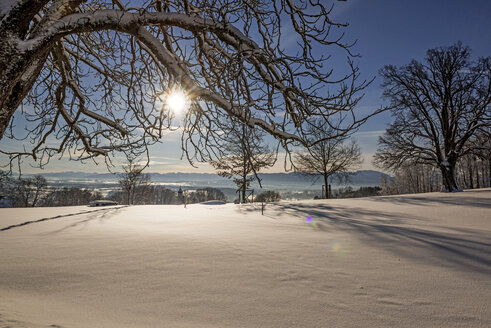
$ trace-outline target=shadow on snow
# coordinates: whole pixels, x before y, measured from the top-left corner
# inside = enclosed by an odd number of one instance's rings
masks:
[[[69,228],[97,219],[102,219],[106,216],[112,211],[116,212],[121,209],[127,206],[123,206],[119,207],[113,208],[115,207],[80,212],[54,216],[52,217],[48,217],[35,220],[26,221],[21,223],[12,225],[2,228],[0,228],[0,232],[6,231],[11,229],[20,227],[35,223],[38,223],[58,219],[80,215],[82,215],[97,212],[102,212],[102,214],[98,216],[89,216],[89,218],[79,221],[73,223],[68,226],[54,232],[60,232]],[[114,215],[115,213],[111,213]]]
[[[436,264],[459,269],[464,271],[468,270],[491,274],[491,237],[487,231],[453,227],[435,227],[438,231],[425,229],[424,223],[427,219],[402,213],[379,211],[328,205],[320,203],[316,204],[287,204],[277,203],[268,205],[265,213],[270,219],[280,220],[282,214],[287,214],[299,217],[303,221],[309,216],[313,216],[318,232],[334,230],[343,231],[349,233],[370,246],[379,247],[392,252],[397,256],[409,258],[430,265]],[[417,197],[388,197],[380,201],[400,202],[406,204],[413,202],[424,205],[453,204],[458,201],[459,205],[489,207],[489,197],[486,204],[480,200],[460,199],[429,199]],[[257,208],[243,208],[242,210],[258,212]],[[422,224],[418,227],[414,227],[418,222]]]

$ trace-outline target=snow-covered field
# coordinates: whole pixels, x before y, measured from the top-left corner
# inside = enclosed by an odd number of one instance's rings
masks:
[[[336,327],[491,327],[491,189],[451,194],[440,193],[361,199],[294,202],[267,206],[263,217],[259,206],[219,205],[161,206],[140,206],[98,209],[83,207],[16,209],[0,209],[0,327]]]

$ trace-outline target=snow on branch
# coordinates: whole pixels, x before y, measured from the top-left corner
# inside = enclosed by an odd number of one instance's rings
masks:
[[[159,95],[178,86],[188,92],[192,103],[182,122],[184,129],[183,147],[189,159],[207,160],[220,157],[221,133],[234,118],[251,127],[258,127],[276,138],[288,152],[290,143],[313,144],[323,141],[313,137],[319,121],[333,129],[332,138],[349,135],[368,119],[383,109],[362,117],[355,116],[355,107],[360,99],[359,93],[372,81],[359,81],[358,67],[350,58],[343,71],[337,72],[329,68],[329,57],[318,53],[328,54],[331,46],[344,49],[349,57],[355,57],[349,44],[343,42],[343,33],[334,32],[331,27],[346,27],[329,19],[333,6],[319,1],[308,2],[247,0],[238,1],[220,0],[214,7],[204,0],[130,1],[125,5],[118,1],[85,1],[63,0],[53,2],[33,0],[24,0],[2,6],[0,30],[7,32],[0,42],[0,69],[5,73],[0,79],[0,137],[17,137],[15,131],[9,131],[13,116],[23,104],[32,109],[24,115],[33,123],[24,137],[33,145],[30,151],[21,151],[35,158],[49,158],[58,152],[71,154],[78,159],[101,155],[107,156],[113,151],[122,151],[134,157],[146,152],[147,145],[160,141],[164,131],[170,128],[175,115],[167,110],[160,100]],[[7,19],[10,13],[26,5],[32,5],[22,21]],[[285,34],[292,32],[297,39],[297,46],[283,46]],[[59,147],[45,146],[58,141]]]

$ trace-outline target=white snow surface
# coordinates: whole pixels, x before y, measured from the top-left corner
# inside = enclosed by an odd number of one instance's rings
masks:
[[[208,200],[210,201],[206,201],[199,204],[206,205],[223,205],[227,204],[223,201],[219,200]]]
[[[85,207],[0,209],[0,327],[81,327],[384,327],[491,327],[491,188],[452,194],[437,193],[356,199],[285,202],[267,205],[263,217],[259,205],[215,205],[109,207],[97,209]]]

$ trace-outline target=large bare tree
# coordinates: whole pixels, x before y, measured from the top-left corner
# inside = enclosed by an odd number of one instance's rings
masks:
[[[299,173],[307,176],[315,180],[322,176],[325,188],[325,198],[329,198],[328,188],[331,178],[336,177],[340,182],[348,180],[352,172],[361,165],[362,161],[360,148],[354,140],[350,141],[348,136],[331,137],[337,133],[332,128],[326,127],[325,130],[314,131],[314,137],[321,141],[295,154],[294,160],[295,170]]]
[[[359,99],[358,92],[367,85],[367,81],[358,81],[358,69],[352,60],[351,45],[343,41],[341,28],[347,25],[331,21],[332,2],[323,0],[296,1],[292,0],[164,0],[160,1],[80,0],[2,0],[0,7],[0,138],[27,138],[20,151],[7,152],[11,160],[28,155],[44,166],[53,154],[61,153],[70,158],[81,159],[102,156],[110,161],[113,151],[121,151],[134,158],[145,152],[148,144],[159,140],[166,130],[172,128],[173,113],[160,102],[176,89],[187,94],[190,106],[183,123],[183,147],[190,161],[217,158],[221,152],[216,139],[232,117],[252,127],[258,127],[279,139],[287,150],[291,142],[306,143],[306,134],[311,130],[314,121],[320,119],[328,123],[341,120],[345,123],[336,134],[343,135],[363,123],[368,118],[355,116],[353,110]],[[336,48],[344,50],[349,58],[345,69],[335,72],[329,56]],[[28,120],[27,131],[14,128],[14,115]]]
[[[392,66],[386,66],[380,71],[383,78],[384,96],[389,99],[393,107],[394,121],[379,140],[379,146],[374,161],[380,166],[391,169],[398,168],[405,164],[430,164],[439,168],[443,178],[443,189],[449,191],[459,191],[455,176],[455,167],[460,157],[474,152],[481,147],[471,140],[478,134],[484,134],[489,140],[491,121],[491,57],[481,58],[475,61],[471,61],[469,48],[458,43],[451,46],[428,49],[424,64],[415,60],[399,68]]]

